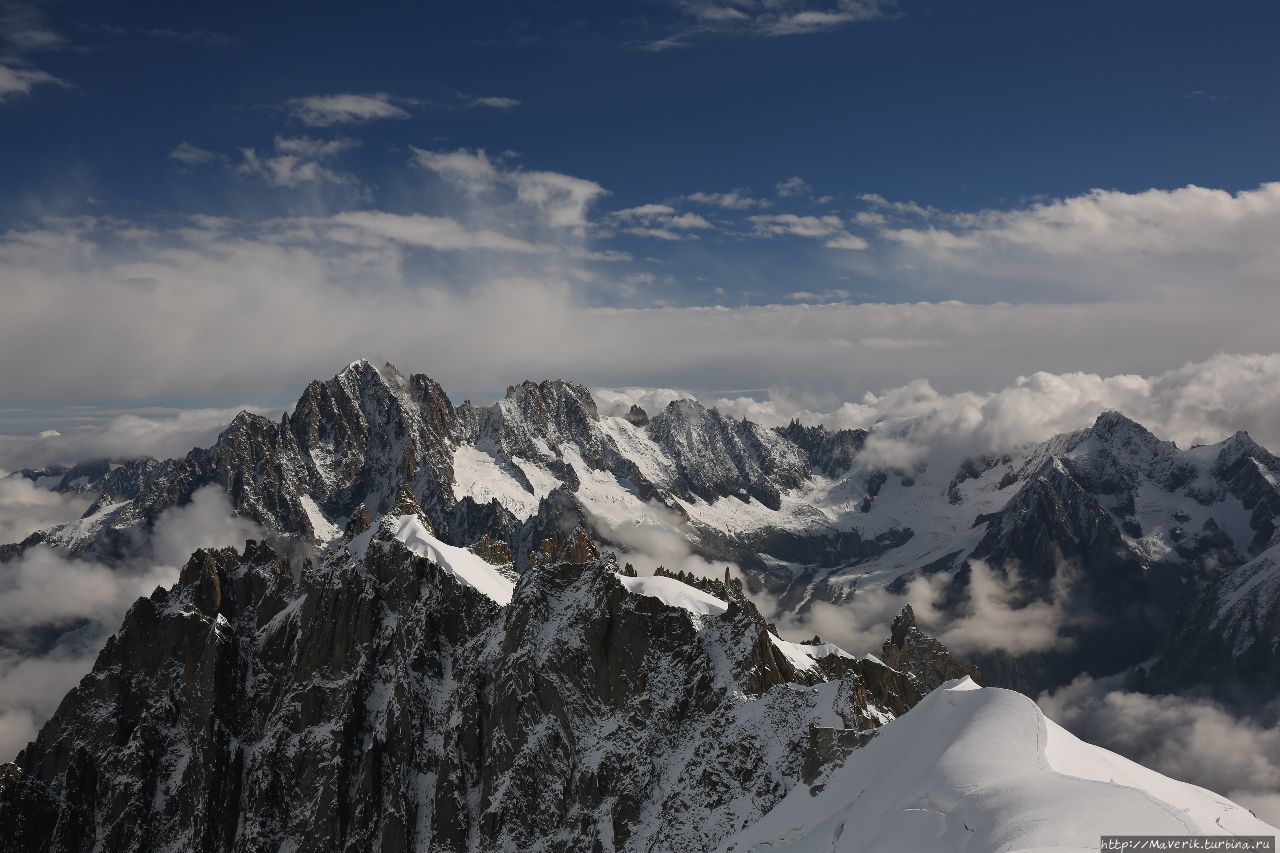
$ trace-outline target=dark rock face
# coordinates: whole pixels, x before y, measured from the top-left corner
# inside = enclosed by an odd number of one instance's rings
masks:
[[[34,481],[45,480],[52,491],[60,493],[97,493],[100,505],[136,498],[150,482],[167,473],[174,463],[163,462],[147,457],[116,462],[108,459],[82,463],[70,467],[55,466],[39,469],[25,469],[16,473],[23,477]]]
[[[1225,700],[1237,700],[1242,707],[1256,707],[1274,699],[1280,686],[1280,547],[1273,547],[1249,562],[1225,574],[1206,589],[1180,619],[1170,641],[1148,673],[1140,673],[1139,686],[1159,691],[1208,688]]]
[[[811,749],[810,726],[826,727],[835,746],[857,741],[839,731],[868,731],[918,702],[943,669],[960,671],[944,650],[913,628],[901,637],[900,669],[832,654],[802,670],[782,652],[753,605],[737,597],[721,615],[701,615],[627,589],[614,562],[579,543],[576,562],[534,563],[518,581],[511,603],[503,608],[445,568],[411,553],[379,526],[362,558],[337,549],[295,579],[287,564],[265,545],[195,552],[174,588],[137,601],[93,668],[18,759],[0,772],[0,848],[18,851],[224,851],[703,850],[763,814],[796,783],[845,752]]]
[[[829,477],[836,477],[848,472],[853,465],[855,457],[865,444],[868,433],[863,429],[831,431],[822,426],[804,426],[796,419],[784,427],[776,429],[776,433],[801,449],[806,455],[811,467]]]
[[[1003,574],[1017,571],[1016,607],[1035,601],[1051,601],[1074,615],[1058,648],[1016,656],[997,651],[977,657],[992,683],[1034,693],[1055,683],[1063,683],[1083,671],[1099,675],[1122,670],[1155,654],[1167,633],[1180,596],[1189,588],[1189,578],[1150,567],[1126,545],[1119,524],[1092,493],[1082,486],[1061,459],[1050,459],[1037,474],[1028,479],[1000,513],[988,523],[986,535],[971,554]],[[966,588],[969,575],[966,567],[957,573],[951,592],[956,595]]]
[[[753,498],[772,510],[780,507],[780,491],[797,486],[809,476],[807,461],[798,448],[775,433],[746,420],[736,421],[691,400],[677,400],[648,422],[647,434],[674,462],[687,492],[709,501],[720,497]]]

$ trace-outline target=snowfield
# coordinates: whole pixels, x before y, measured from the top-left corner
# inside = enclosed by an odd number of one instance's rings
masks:
[[[800,785],[756,824],[728,838],[719,849],[724,853],[783,851],[794,853],[945,853],[952,851],[1097,851],[1103,834],[1198,835],[1275,835],[1277,830],[1253,817],[1250,812],[1209,791],[1162,776],[1106,750],[1082,742],[1045,717],[1032,700],[1009,690],[981,688],[967,678],[944,684],[904,716],[880,729],[871,741],[825,777],[812,791]]]
[[[500,605],[508,605],[513,597],[514,582],[503,575],[491,564],[467,549],[447,545],[436,538],[415,515],[401,515],[393,521],[393,536],[415,554],[433,562],[465,584],[477,590]],[[352,540],[347,550],[362,558],[379,527],[375,525]]]

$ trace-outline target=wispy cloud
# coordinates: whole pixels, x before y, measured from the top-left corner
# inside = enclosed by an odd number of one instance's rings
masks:
[[[714,38],[778,37],[804,35],[827,31],[855,23],[885,18],[896,4],[894,0],[837,0],[825,2],[812,2],[808,0],[677,0],[674,4],[682,21],[667,36],[641,44],[645,50],[662,51],[689,46],[703,39]]]
[[[47,25],[37,6],[18,3],[0,4],[0,103],[28,95],[38,86],[55,86],[70,87],[70,83],[50,73],[35,67],[25,58],[27,54],[60,50],[66,46],[66,39]]]
[[[46,85],[69,86],[67,82],[48,73],[37,69],[7,64],[0,64],[0,103],[15,96],[29,94],[35,86]]]
[[[611,212],[606,218],[623,232],[633,235],[671,241],[698,239],[694,231],[714,229],[713,224],[700,215],[687,212],[681,213],[668,204],[648,204]]]
[[[449,252],[483,250],[537,254],[546,254],[555,250],[551,247],[538,245],[487,229],[471,230],[452,218],[411,214],[405,215],[373,211],[357,211],[334,215],[331,221],[339,225],[351,226],[365,233],[407,245]]]
[[[520,105],[521,101],[508,97],[494,96],[474,98],[471,102],[471,106],[484,107],[501,110],[510,110]]]
[[[778,195],[785,198],[812,195],[812,187],[802,178],[797,176],[789,178],[778,183],[775,188]]]
[[[202,148],[188,142],[184,141],[173,148],[168,155],[169,159],[188,166],[202,165],[225,160],[225,156],[217,152]]]
[[[752,197],[746,189],[738,189],[727,192],[696,192],[683,196],[682,200],[729,210],[761,209],[771,207],[772,201]]]
[[[516,203],[539,212],[547,224],[553,227],[580,230],[587,226],[587,211],[596,200],[608,194],[601,185],[593,181],[557,172],[510,168],[500,159],[491,158],[483,149],[474,150],[436,151],[413,147],[412,160],[416,165],[437,175],[469,196],[476,197],[502,189],[514,192]]]
[[[315,127],[325,127],[340,124],[362,123],[377,120],[409,118],[409,112],[397,104],[392,96],[384,93],[360,94],[344,94],[314,95],[291,100],[288,105],[294,116],[305,124]]]
[[[63,49],[67,45],[66,38],[47,24],[41,11],[35,4],[29,4],[8,2],[0,5],[0,40],[11,54],[22,54]]]
[[[358,141],[343,138],[323,140],[309,137],[285,137],[277,136],[274,141],[274,153],[260,155],[254,147],[241,148],[242,161],[235,169],[241,175],[260,177],[270,186],[292,188],[309,183],[359,184],[358,179],[353,175],[335,171],[326,164],[342,153],[358,146]]]
[[[848,233],[844,221],[837,215],[809,216],[790,214],[772,214],[768,215],[753,215],[747,218],[752,223],[753,231],[757,236],[766,237],[785,235],[824,240],[825,247],[839,250],[862,251],[870,248],[870,244],[862,237]]]

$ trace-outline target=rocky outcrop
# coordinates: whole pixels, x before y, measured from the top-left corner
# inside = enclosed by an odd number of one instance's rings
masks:
[[[883,645],[881,657],[886,666],[909,674],[918,681],[922,694],[930,692],[946,681],[967,676],[979,684],[983,683],[980,670],[974,666],[962,664],[955,659],[941,642],[923,632],[917,625],[913,608],[907,604],[892,623],[890,637]]]

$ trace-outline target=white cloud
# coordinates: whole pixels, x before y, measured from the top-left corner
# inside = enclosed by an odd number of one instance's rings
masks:
[[[816,634],[854,653],[875,652],[889,635],[892,619],[908,604],[912,607],[919,625],[963,659],[965,655],[1000,650],[1018,654],[1065,648],[1070,642],[1063,632],[1076,618],[1065,603],[1078,572],[1073,566],[1060,561],[1052,580],[1052,593],[1048,598],[1014,606],[1020,570],[1014,563],[996,569],[981,561],[970,561],[969,581],[962,600],[951,611],[940,608],[954,577],[948,574],[914,578],[901,593],[889,592],[884,586],[872,586],[859,590],[850,601],[839,605],[816,601],[804,614],[779,612],[776,603],[762,596],[757,603],[788,637],[803,640]]]
[[[1135,193],[1105,190],[1003,210],[949,213],[909,203],[892,203],[877,196],[863,196],[879,213],[878,235],[885,243],[885,257],[880,275],[905,277],[923,291],[943,289],[951,296],[990,299],[1081,301],[1097,300],[1120,301],[1212,298],[1225,290],[1237,296],[1271,291],[1280,270],[1280,247],[1272,237],[1280,227],[1280,182],[1234,193],[1192,185],[1172,190],[1151,189]]]
[[[171,586],[177,579],[180,568],[197,547],[242,547],[246,538],[261,538],[262,532],[251,521],[233,516],[225,492],[216,485],[198,490],[187,505],[167,510],[157,518],[150,559],[113,567],[69,557],[43,545],[33,547],[12,561],[0,565],[0,634],[8,645],[0,646],[0,760],[8,760],[34,736],[39,725],[52,714],[63,695],[90,669],[97,652],[109,634],[116,630],[129,606],[139,597],[148,595],[158,586]],[[57,626],[72,628],[50,648],[37,649],[40,643],[27,644],[33,629],[44,631]]]
[[[868,249],[870,245],[865,239],[848,233],[845,229],[845,224],[839,216],[833,215],[811,216],[791,214],[759,214],[748,217],[757,236],[768,237],[785,235],[824,240],[824,247],[835,249],[861,251]]]
[[[41,85],[56,85],[65,86],[70,85],[65,81],[41,70],[0,63],[0,103],[14,96],[28,95],[34,87]]]
[[[743,210],[769,207],[773,203],[766,199],[753,198],[746,190],[739,189],[728,192],[718,193],[694,192],[683,197],[684,200],[728,210]]]
[[[81,517],[93,501],[93,495],[61,494],[37,486],[31,481],[16,475],[0,477],[0,544],[20,542],[33,532]]]
[[[756,233],[763,236],[789,235],[813,238],[831,237],[840,233],[845,225],[838,216],[831,215],[819,216],[805,216],[793,214],[773,214],[771,215],[755,215],[748,217]]]
[[[187,504],[165,510],[157,520],[151,542],[153,563],[158,566],[179,567],[185,563],[192,552],[199,548],[230,546],[242,546],[247,539],[263,539],[263,532],[252,520],[235,516],[226,493],[221,486],[215,484],[198,489]]]
[[[803,178],[796,176],[787,179],[778,183],[775,188],[778,195],[785,198],[804,196],[812,195],[812,187]]]
[[[482,250],[524,253],[547,253],[553,251],[552,247],[538,245],[489,230],[469,230],[453,219],[415,214],[402,215],[375,211],[354,211],[335,215],[330,221],[359,229],[365,233],[408,245],[433,249],[439,251],[461,251]]]
[[[236,168],[237,173],[263,178],[270,186],[293,188],[309,183],[358,184],[354,175],[336,172],[324,163],[357,146],[357,141],[342,138],[326,140],[304,137],[285,137],[277,136],[274,141],[274,155],[260,155],[251,147],[241,149],[243,160]]]
[[[11,436],[0,448],[0,467],[8,468],[42,466],[54,464],[70,465],[78,462],[105,459],[119,460],[150,456],[160,459],[184,457],[192,448],[209,446],[237,413],[243,410],[263,411],[251,405],[231,408],[188,409],[156,413],[111,415],[98,422],[44,436]],[[0,537],[0,541],[8,542],[14,539]]]
[[[71,559],[45,545],[37,545],[27,550],[23,555],[2,565],[0,576],[0,631],[11,632],[42,626],[66,626],[83,619],[109,624],[114,622],[138,596],[148,594],[158,585],[168,585],[177,577],[173,566],[140,569],[114,569],[94,562]]]
[[[673,241],[698,238],[690,231],[714,229],[713,225],[701,215],[687,212],[680,213],[670,205],[651,203],[608,213],[608,219],[624,232],[629,234]]]
[[[222,154],[205,149],[184,141],[175,146],[168,154],[169,159],[191,166],[207,164],[225,159]]]
[[[0,761],[9,761],[34,738],[43,722],[50,717],[65,694],[92,668],[97,649],[105,639],[105,634],[97,633],[69,646],[59,646],[44,654],[26,654],[0,648]]]
[[[752,388],[796,385],[866,405],[863,395],[930,377],[924,397],[956,398],[938,406],[964,409],[962,391],[989,394],[1026,375],[1024,395],[1057,381],[1079,386],[1082,412],[1120,387],[1123,374],[1153,377],[1185,361],[1200,363],[1222,352],[1273,352],[1277,290],[1260,286],[1270,245],[1251,236],[1268,221],[1265,194],[1233,212],[1232,238],[1221,238],[1238,268],[1217,263],[1213,289],[1181,287],[1174,297],[1139,286],[1111,293],[1112,303],[1077,301],[1092,280],[1108,281],[1136,261],[1124,252],[1081,253],[1019,266],[1009,253],[989,252],[973,265],[973,279],[897,242],[877,242],[867,251],[823,253],[827,273],[802,268],[779,294],[849,294],[861,304],[609,308],[627,293],[658,302],[657,287],[636,292],[633,267],[605,272],[587,265],[617,256],[588,243],[611,224],[581,230],[551,223],[587,220],[583,199],[604,193],[593,181],[580,194],[529,191],[543,173],[517,169],[480,151],[418,152],[414,159],[461,191],[442,216],[374,210],[269,220],[195,218],[166,226],[89,218],[55,219],[0,235],[0,277],[11,285],[0,325],[0,359],[29,367],[0,375],[2,397],[18,404],[89,397],[117,401],[190,397],[197,376],[203,398],[288,400],[304,381],[377,346],[386,357],[462,388],[499,388],[524,375],[562,375],[599,385],[651,384],[706,388]],[[1032,297],[1021,304],[936,302],[869,303],[847,265],[863,276],[892,276],[903,296],[929,289],[932,275],[942,275],[973,296],[989,296],[1019,268],[1027,271],[1018,288],[1037,297],[1062,296],[1065,305]],[[799,233],[820,244],[849,237],[845,218],[754,215],[762,235]],[[1217,251],[1177,258],[1165,268],[1171,281],[1216,261]],[[1238,426],[1254,429],[1258,407],[1234,398]],[[281,328],[307,329],[282,353],[277,344]],[[871,211],[894,223],[904,215],[886,204]],[[730,257],[721,259],[727,276],[746,272]],[[1138,402],[1124,398],[1114,407],[1143,414]],[[684,216],[671,201],[651,214]],[[140,336],[136,318],[161,317]],[[1118,259],[1099,277],[1095,266],[1112,255]],[[237,347],[226,347],[226,329],[235,329]]]
[[[497,96],[492,96],[488,97],[473,98],[472,105],[486,107],[501,110],[507,110],[515,108],[522,103],[518,100],[513,98]]]
[[[394,103],[390,95],[382,93],[367,94],[341,94],[308,96],[291,100],[288,105],[295,117],[309,126],[324,127],[340,124],[360,123],[382,119],[404,119],[409,117],[409,112]]]
[[[501,187],[513,192],[516,202],[539,213],[550,227],[580,230],[587,224],[587,211],[593,202],[608,193],[596,182],[556,172],[505,168],[501,163],[491,159],[483,149],[440,152],[415,148],[413,152],[413,163],[434,173],[473,197],[492,192]]]
[[[863,251],[869,249],[871,245],[863,238],[855,235],[843,234],[831,238],[824,243],[827,248],[856,251]]]
[[[854,23],[879,19],[894,5],[893,0],[830,0],[823,2],[808,0],[676,0],[675,4],[685,18],[685,23],[668,36],[646,43],[643,47],[648,50],[659,51],[688,46],[701,38],[775,37],[811,34],[830,30]]]
[[[0,6],[0,39],[13,54],[58,50],[66,47],[67,42],[64,36],[49,27],[40,8],[34,4],[10,2]]]
[[[917,380],[848,402],[831,392],[814,393],[783,386],[773,387],[764,398],[730,397],[714,393],[667,389],[600,389],[602,410],[620,415],[635,401],[651,412],[676,398],[693,397],[734,417],[745,417],[767,426],[782,426],[794,419],[836,428],[871,428],[884,422],[896,425],[892,434],[877,434],[880,451],[921,459],[927,451],[951,456],[1007,451],[1088,426],[1104,411],[1119,410],[1151,429],[1160,438],[1176,441],[1182,448],[1219,441],[1243,428],[1265,445],[1280,449],[1280,354],[1259,355],[1221,355],[1149,376],[1040,372],[1020,377],[997,391],[942,393],[926,380]],[[863,338],[858,348],[892,349],[907,359],[912,351],[938,350],[938,340],[901,338]],[[825,309],[843,314],[843,306],[826,304]],[[953,349],[942,346],[942,358],[950,357]]]
[[[1274,724],[1279,706],[1261,710],[1257,719],[1237,715],[1209,699],[1171,695],[1149,695],[1122,690],[1118,678],[1096,680],[1082,674],[1068,686],[1040,696],[1038,701],[1045,714],[1083,739],[1116,752],[1160,773],[1213,790],[1253,810],[1261,820],[1280,825],[1280,728]]]
[[[820,292],[804,291],[795,291],[787,294],[786,298],[790,301],[821,304],[826,304],[832,302],[847,300],[850,295],[847,290],[835,288]]]
[[[275,141],[275,148],[277,152],[315,160],[324,160],[332,158],[359,145],[357,140],[342,137],[330,139],[321,139],[310,137],[286,137],[276,136]]]
[[[471,195],[476,195],[493,189],[504,178],[497,165],[482,148],[473,152],[463,149],[444,152],[427,150],[413,147],[413,160],[417,165],[438,175]]]

